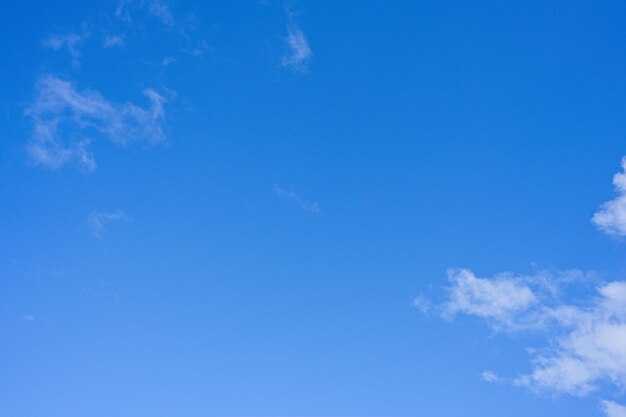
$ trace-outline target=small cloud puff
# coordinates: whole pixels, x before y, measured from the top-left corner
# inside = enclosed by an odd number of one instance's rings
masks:
[[[619,236],[626,236],[626,156],[621,160],[621,166],[623,171],[614,175],[613,180],[614,187],[618,194],[614,199],[604,203],[596,213],[592,216],[592,222],[602,231],[610,235]]]
[[[502,382],[502,378],[500,377],[495,373],[487,370],[481,373],[481,377],[485,382],[494,383],[498,383]]]
[[[291,22],[288,27],[287,37],[285,39],[289,51],[283,56],[281,63],[283,67],[287,67],[299,72],[306,72],[308,69],[308,64],[311,59],[313,54],[306,37],[304,33],[299,26],[292,22]]]

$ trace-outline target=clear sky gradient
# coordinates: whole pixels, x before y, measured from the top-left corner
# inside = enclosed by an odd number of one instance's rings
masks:
[[[75,1],[3,1],[0,5],[0,250],[0,417],[410,416],[421,417],[625,417],[626,406],[626,179],[619,175],[626,142],[626,2],[609,0],[451,1],[167,0]]]

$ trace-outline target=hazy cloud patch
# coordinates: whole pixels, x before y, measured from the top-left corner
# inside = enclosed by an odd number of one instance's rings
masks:
[[[122,47],[125,45],[125,41],[123,36],[117,35],[113,35],[109,36],[105,36],[103,40],[103,46],[106,48]]]
[[[626,407],[617,403],[612,401],[608,401],[604,400],[605,401],[601,401],[601,408],[605,413],[607,417],[626,417]]]
[[[86,31],[81,32],[83,33],[53,34],[49,35],[42,40],[42,44],[47,47],[56,51],[62,50],[66,50],[72,60],[72,65],[76,66],[80,66],[80,50],[79,46],[88,38],[90,37],[90,33]]]

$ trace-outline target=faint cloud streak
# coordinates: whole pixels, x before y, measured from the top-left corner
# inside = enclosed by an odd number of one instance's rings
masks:
[[[290,201],[297,206],[306,211],[315,213],[319,213],[320,211],[318,204],[315,202],[310,203],[304,200],[297,194],[294,191],[286,189],[275,184],[274,191],[279,197],[284,198]]]
[[[288,18],[287,27],[287,36],[285,37],[286,51],[281,60],[281,65],[294,71],[304,73],[308,71],[308,65],[313,55],[312,51],[307,38],[304,32],[296,21],[296,14],[288,5],[285,10]]]
[[[118,210],[113,212],[99,212],[95,211],[90,213],[88,217],[87,224],[93,236],[99,239],[101,239],[106,232],[109,224],[122,221],[129,221],[132,219],[123,212],[124,211]]]

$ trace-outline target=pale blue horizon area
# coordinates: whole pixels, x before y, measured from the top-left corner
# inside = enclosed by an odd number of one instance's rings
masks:
[[[63,1],[1,3],[0,137],[0,417],[394,416],[435,417],[601,417],[600,400],[626,404],[624,392],[609,380],[599,380],[595,391],[583,396],[519,387],[509,381],[532,370],[527,349],[547,345],[541,335],[500,333],[474,317],[441,318],[436,305],[445,302],[449,268],[467,268],[484,278],[508,271],[529,276],[540,271],[581,270],[604,282],[626,279],[624,239],[604,234],[590,220],[602,203],[615,197],[612,180],[626,151],[626,3],[615,1],[414,1],[410,2],[264,1]],[[45,76],[68,82],[76,92],[97,91],[106,102],[149,108],[150,100],[141,92],[150,88],[166,100],[159,123],[164,140],[116,142],[110,133],[71,118],[58,139],[72,143],[87,139],[97,168],[84,167],[75,159],[51,168],[27,150],[35,138],[33,110]],[[52,35],[84,34],[75,51],[49,46]],[[300,33],[311,51],[290,49],[288,36]],[[436,307],[424,315],[413,301],[420,295]],[[480,376],[488,369],[509,380],[491,384]],[[572,297],[593,298],[596,284],[589,283]],[[124,43],[104,48],[104,38],[122,36]]]

